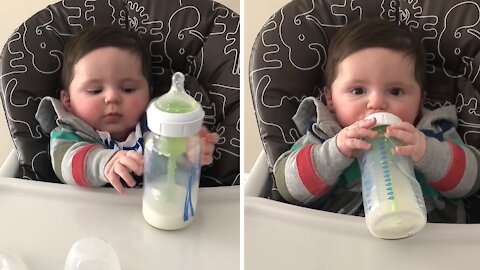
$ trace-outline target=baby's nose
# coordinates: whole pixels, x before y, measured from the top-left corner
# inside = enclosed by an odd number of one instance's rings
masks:
[[[368,104],[368,108],[373,109],[384,109],[386,105],[386,103],[384,97],[380,94],[373,94],[369,96]]]
[[[117,90],[113,89],[107,89],[105,92],[105,102],[108,103],[117,103],[121,101],[121,96],[119,92]]]

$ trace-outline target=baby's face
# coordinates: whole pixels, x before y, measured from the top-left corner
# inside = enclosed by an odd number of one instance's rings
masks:
[[[327,96],[327,106],[335,113],[337,120],[343,128],[376,112],[387,112],[395,114],[405,122],[414,123],[423,101],[420,87],[415,78],[415,64],[413,59],[399,52],[383,48],[368,48],[356,52],[346,57],[337,67],[337,75]]]
[[[113,47],[103,47],[92,51],[81,58],[73,67],[73,77],[68,92],[62,91],[61,100],[66,109],[80,118],[97,130],[109,132],[114,139],[123,141],[135,127],[141,116],[145,111],[149,101],[149,85],[142,72],[141,60],[138,56],[128,51]]]

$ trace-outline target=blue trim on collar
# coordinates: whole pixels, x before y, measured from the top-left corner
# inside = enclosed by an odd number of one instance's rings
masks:
[[[444,133],[453,128],[455,128],[455,125],[451,122],[447,120],[445,120],[441,119],[443,120],[438,120],[433,122],[433,124],[437,126],[441,130],[438,132],[436,132],[432,130],[423,129],[419,130],[424,133],[426,136],[435,138],[440,141],[444,141]]]

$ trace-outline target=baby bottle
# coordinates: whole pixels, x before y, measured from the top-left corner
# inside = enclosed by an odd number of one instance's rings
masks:
[[[364,119],[376,118],[376,125],[371,129],[377,131],[377,135],[374,139],[366,138],[364,139],[371,144],[371,150],[360,152],[359,163],[362,175],[362,193],[367,227],[374,236],[385,239],[396,239],[408,237],[420,231],[426,225],[426,213],[425,204],[420,185],[414,175],[413,162],[409,156],[397,155],[394,150],[396,146],[403,145],[401,141],[385,136],[386,127],[391,124],[402,121],[398,117],[392,114],[383,112],[370,115]]]
[[[178,72],[172,75],[172,84],[169,92],[153,100],[147,110],[147,122],[150,132],[145,140],[144,187],[142,210],[145,220],[151,225],[157,228],[167,230],[174,230],[183,228],[190,224],[195,216],[199,185],[200,167],[200,147],[198,134],[203,122],[204,112],[199,103],[185,92],[184,87],[185,76]]]

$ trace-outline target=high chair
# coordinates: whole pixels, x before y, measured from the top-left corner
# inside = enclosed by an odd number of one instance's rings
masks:
[[[477,1],[461,1],[449,0],[438,3],[426,0],[413,1],[397,0],[369,1],[298,0],[294,0],[284,6],[270,17],[258,34],[251,52],[249,67],[250,87],[260,134],[264,149],[245,184],[245,195],[269,197],[276,200],[281,200],[271,174],[274,163],[281,154],[290,149],[291,145],[301,136],[292,119],[301,100],[308,96],[315,96],[323,99],[323,75],[329,42],[340,28],[353,21],[366,18],[380,18],[410,27],[421,32],[427,55],[427,89],[426,107],[433,108],[455,104],[459,121],[457,129],[465,143],[480,149],[480,110],[477,105],[480,98],[480,5]],[[480,222],[480,203],[478,194],[465,199],[470,222]]]
[[[203,167],[202,172],[201,186],[211,186],[239,184],[239,45],[240,27],[238,14],[221,4],[208,0],[186,0],[180,1],[158,0],[142,0],[76,1],[64,0],[48,6],[32,16],[18,27],[7,41],[2,51],[1,84],[2,101],[8,125],[15,149],[0,169],[0,176],[13,177],[51,182],[60,182],[53,172],[48,152],[49,134],[44,134],[35,118],[35,114],[40,100],[46,96],[59,97],[60,85],[60,74],[64,45],[73,36],[87,26],[101,24],[112,24],[137,32],[148,43],[152,59],[152,85],[154,90],[153,97],[166,93],[170,86],[172,74],[177,71],[187,74],[186,88],[190,95],[200,102],[205,112],[204,125],[221,136],[213,155],[214,160],[211,165]]]

